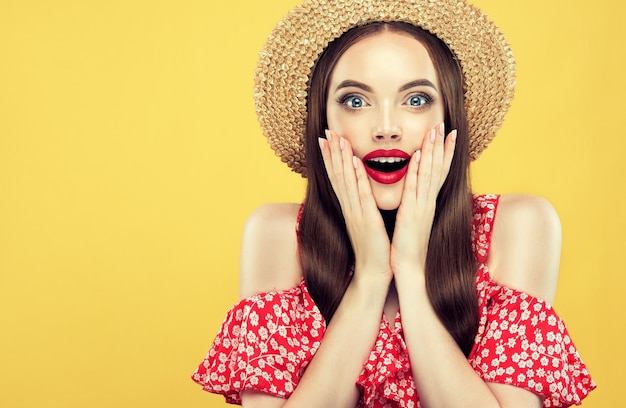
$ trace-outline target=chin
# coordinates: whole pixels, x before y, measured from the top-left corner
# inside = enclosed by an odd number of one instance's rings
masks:
[[[404,182],[402,181],[392,185],[388,185],[376,183],[371,183],[372,193],[377,206],[381,210],[396,210],[400,206],[402,194],[404,189]]]
[[[399,203],[394,204],[396,205],[390,204],[392,205],[377,204],[378,209],[387,211],[396,210],[399,208]]]
[[[374,194],[374,198],[377,206],[380,210],[395,210],[399,208],[401,200],[401,195],[397,194],[398,195],[388,195],[390,194],[380,195]]]

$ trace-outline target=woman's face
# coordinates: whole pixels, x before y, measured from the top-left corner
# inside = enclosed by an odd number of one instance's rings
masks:
[[[327,103],[327,117],[329,129],[350,142],[355,156],[362,160],[368,175],[374,197],[379,208],[386,210],[395,209],[399,206],[410,156],[420,148],[424,139],[434,127],[444,121],[443,102],[435,69],[426,49],[419,41],[407,34],[395,32],[382,32],[367,37],[352,45],[339,59],[331,75]]]

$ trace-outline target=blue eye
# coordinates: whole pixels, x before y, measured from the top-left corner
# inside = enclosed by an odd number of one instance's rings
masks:
[[[347,98],[346,98],[343,103],[345,104],[350,108],[355,109],[362,108],[365,104],[364,100],[360,97],[356,96],[351,96]]]
[[[420,107],[427,104],[429,102],[429,98],[423,95],[414,95],[409,98],[407,102],[409,106],[416,107]]]

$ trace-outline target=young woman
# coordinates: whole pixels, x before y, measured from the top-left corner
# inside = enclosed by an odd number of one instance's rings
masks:
[[[241,268],[241,300],[229,313],[211,349],[192,378],[208,391],[225,394],[227,401],[250,407],[547,407],[576,405],[595,387],[563,324],[550,306],[555,294],[560,248],[560,225],[556,213],[547,201],[533,196],[472,196],[467,175],[471,158],[476,158],[495,134],[511,101],[514,83],[514,63],[508,45],[497,29],[477,8],[458,1],[311,1],[299,6],[278,25],[261,55],[255,93],[260,122],[273,148],[292,169],[309,177],[304,204],[272,204],[261,207],[251,216],[244,231]]]

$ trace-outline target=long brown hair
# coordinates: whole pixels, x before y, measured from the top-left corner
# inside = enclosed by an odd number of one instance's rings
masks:
[[[435,67],[444,102],[445,129],[457,129],[456,149],[449,174],[439,193],[426,261],[426,281],[428,296],[439,318],[467,356],[471,350],[478,325],[478,303],[475,286],[476,262],[472,251],[471,238],[472,203],[469,181],[468,127],[464,105],[462,74],[456,59],[448,47],[436,37],[426,31],[408,23],[392,22],[388,23],[372,23],[349,30],[327,47],[313,68],[308,94],[305,139],[308,184],[299,229],[301,257],[304,276],[309,292],[326,320],[330,321],[349,283],[354,260],[354,254],[348,235],[340,206],[326,173],[317,141],[327,127],[326,104],[331,74],[338,60],[351,45],[366,37],[386,30],[408,33],[422,43],[427,49]]]

